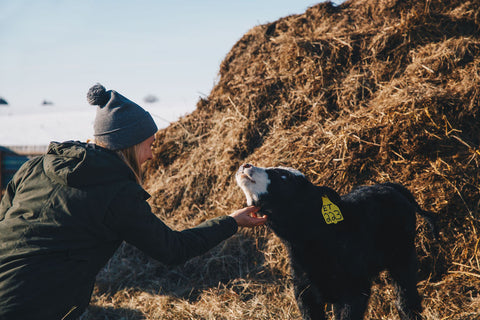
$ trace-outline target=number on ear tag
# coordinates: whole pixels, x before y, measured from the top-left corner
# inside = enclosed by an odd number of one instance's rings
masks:
[[[331,201],[327,196],[323,196],[322,199],[323,204],[322,207],[322,213],[325,220],[327,224],[337,223],[344,220],[343,216],[338,206],[337,206],[333,203]]]

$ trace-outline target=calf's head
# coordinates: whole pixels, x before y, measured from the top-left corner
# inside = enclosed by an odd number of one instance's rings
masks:
[[[237,183],[243,191],[247,200],[247,204],[257,206],[261,208],[259,214],[267,214],[270,219],[288,218],[284,215],[297,215],[321,210],[322,202],[322,196],[327,195],[332,201],[337,202],[340,198],[336,192],[326,187],[316,187],[299,171],[295,169],[286,167],[270,167],[268,168],[256,167],[250,164],[243,164],[238,170],[236,174],[236,179]]]
[[[256,167],[250,164],[243,164],[238,170],[236,174],[237,183],[243,191],[246,197],[248,205],[262,206],[262,204],[267,205],[271,202],[277,202],[281,200],[292,200],[298,191],[308,186],[309,182],[301,172],[292,168],[278,167],[266,168]]]

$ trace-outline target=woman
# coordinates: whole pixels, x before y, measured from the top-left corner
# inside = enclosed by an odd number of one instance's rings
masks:
[[[0,205],[0,320],[13,319],[74,319],[81,315],[89,303],[97,274],[124,240],[159,261],[169,265],[179,264],[190,258],[204,253],[222,241],[235,234],[239,226],[252,227],[264,224],[266,220],[255,216],[257,208],[251,207],[238,210],[230,215],[209,220],[194,228],[181,231],[173,231],[154,215],[146,200],[150,197],[140,184],[140,165],[152,157],[151,148],[157,128],[150,114],[133,102],[116,92],[97,84],[90,89],[87,95],[89,103],[98,106],[94,126],[95,144],[77,142],[51,143],[46,154],[29,161],[22,166],[9,184]]]

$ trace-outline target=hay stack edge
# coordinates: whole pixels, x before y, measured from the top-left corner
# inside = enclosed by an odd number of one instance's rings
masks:
[[[199,100],[196,110],[158,133],[153,159],[145,169],[146,187],[152,195],[151,204],[155,213],[175,230],[190,227],[208,218],[229,213],[245,204],[242,191],[236,186],[234,174],[240,164],[247,162],[262,166],[290,166],[299,169],[314,183],[328,186],[343,194],[356,185],[390,181],[403,183],[410,189],[423,208],[438,213],[441,238],[437,244],[433,242],[426,224],[418,218],[417,252],[420,260],[419,289],[424,297],[425,319],[480,319],[480,265],[479,261],[480,203],[480,1],[400,0],[350,0],[339,6],[324,2],[308,9],[304,14],[288,16],[271,23],[254,27],[235,44],[220,66],[220,77],[209,96]],[[171,271],[128,246],[123,246],[99,277],[94,302],[106,314],[106,306],[124,307],[123,316],[134,320],[140,313],[150,319],[300,319],[289,280],[289,268],[285,249],[280,241],[264,227],[254,231],[243,230],[207,254]],[[366,317],[374,319],[397,319],[389,277],[386,273],[376,280]],[[89,314],[97,314],[92,306]]]

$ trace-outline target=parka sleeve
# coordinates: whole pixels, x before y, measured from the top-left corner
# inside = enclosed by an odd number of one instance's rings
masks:
[[[193,257],[203,254],[221,242],[237,232],[238,226],[235,220],[229,215],[208,220],[193,228],[180,231],[176,231],[171,229],[152,213],[151,209],[144,196],[146,192],[138,185],[137,188],[125,188],[119,192],[109,207],[105,217],[105,225],[118,234],[120,238],[140,249],[153,258],[165,264],[170,265],[180,264]]]

